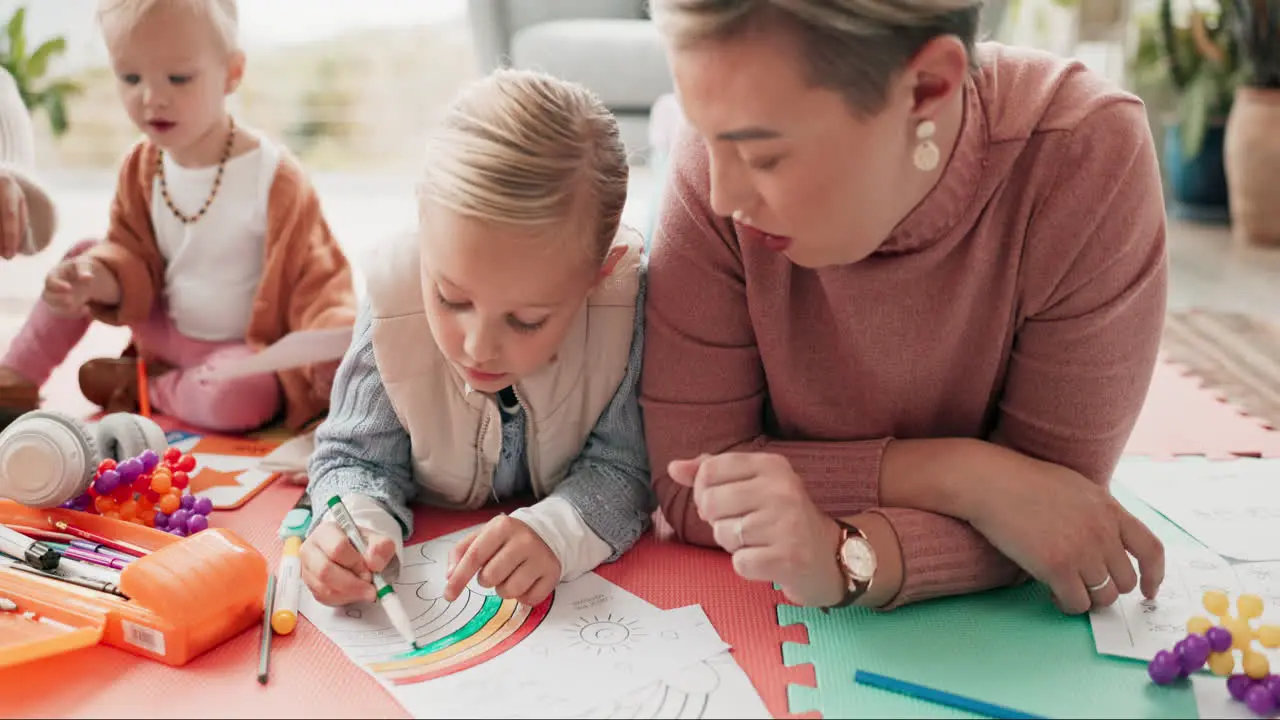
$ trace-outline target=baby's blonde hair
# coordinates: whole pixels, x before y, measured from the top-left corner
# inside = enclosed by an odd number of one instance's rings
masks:
[[[588,218],[592,256],[604,260],[619,226],[627,192],[629,168],[617,121],[596,95],[579,84],[528,70],[500,69],[461,91],[428,139],[426,167],[419,185],[419,202],[431,201],[462,215],[500,224],[533,228],[567,223],[576,229]]]
[[[679,46],[733,37],[752,29],[781,28],[794,32],[812,81],[819,86],[843,92],[854,109],[872,114],[883,107],[890,81],[923,46],[936,37],[953,34],[963,42],[974,65],[974,48],[977,37],[982,0],[650,0],[652,16],[662,32]]]
[[[191,12],[200,19],[208,22],[215,31],[220,42],[227,52],[239,51],[239,21],[237,0],[98,0],[97,19],[106,37],[116,37],[134,27],[150,13],[162,5],[167,9],[175,8]]]

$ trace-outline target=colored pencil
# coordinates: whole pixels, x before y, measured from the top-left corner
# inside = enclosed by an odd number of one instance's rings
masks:
[[[13,525],[11,524],[6,526],[15,531],[37,540],[55,541],[66,543],[76,539],[75,536],[65,533],[50,530],[19,525]]]
[[[275,592],[275,576],[269,574],[264,602],[262,632],[259,666],[257,678],[259,684],[265,685],[268,681],[271,638],[273,633],[270,623]]]
[[[136,364],[139,413],[142,417],[152,418],[149,400],[149,390],[146,363],[141,354],[140,348]]]
[[[1043,716],[1034,715],[999,705],[978,700],[898,679],[861,670],[856,670],[854,677],[856,683],[873,687],[940,705],[954,708],[993,718],[1015,720],[1044,720]]]
[[[149,554],[149,550],[124,541],[115,540],[78,528],[60,520],[49,518],[49,522],[59,531],[75,536],[80,539],[101,544],[121,552],[127,553],[136,557],[141,557]]]

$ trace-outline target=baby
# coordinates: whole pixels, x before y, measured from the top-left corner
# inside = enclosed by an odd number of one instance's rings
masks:
[[[545,599],[560,581],[572,579],[626,552],[646,529],[654,507],[636,391],[642,351],[643,238],[620,223],[629,173],[616,121],[596,98],[580,86],[531,72],[500,70],[462,92],[432,136],[424,179],[419,188],[419,231],[387,242],[367,264],[369,297],[361,309],[352,346],[337,373],[331,414],[317,430],[309,490],[316,509],[339,495],[368,537],[368,554],[360,556],[333,520],[321,513],[301,552],[303,578],[319,601],[332,606],[374,599],[369,572],[394,572],[405,540],[412,532],[412,500],[461,510],[531,494],[537,502],[498,517],[464,539],[453,552],[444,597],[455,600],[472,578],[502,596],[533,605]]]
[[[79,243],[47,277],[43,298],[0,363],[0,397],[19,395],[12,388],[38,389],[80,340],[93,318],[132,329],[133,343],[125,358],[92,360],[79,370],[84,396],[109,411],[137,411],[137,355],[142,357],[152,375],[148,399],[153,407],[187,424],[216,431],[240,432],[257,428],[282,415],[288,427],[298,428],[326,412],[337,362],[242,378],[211,379],[207,372],[242,358],[296,330],[350,326],[354,320],[355,301],[350,268],[323,218],[318,198],[300,165],[285,149],[250,129],[238,126],[226,107],[226,97],[238,88],[246,63],[237,43],[236,0],[100,0],[98,14],[124,108],[145,137],[129,152],[121,168],[106,239]]]

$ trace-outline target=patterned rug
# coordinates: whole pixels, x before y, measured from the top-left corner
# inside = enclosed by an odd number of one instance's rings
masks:
[[[1161,346],[1168,360],[1182,366],[1201,379],[1206,387],[1216,390],[1228,401],[1276,428],[1280,428],[1280,326],[1252,315],[1203,310],[1170,312],[1167,318]]]

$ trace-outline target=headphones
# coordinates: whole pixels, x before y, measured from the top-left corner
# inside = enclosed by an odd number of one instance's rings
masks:
[[[91,429],[86,423],[62,413],[38,410],[23,414],[0,433],[0,497],[9,497],[31,507],[50,507],[75,498],[83,493],[103,459],[110,458],[119,461],[138,456],[148,448],[162,455],[168,446],[165,433],[153,420],[136,414],[116,413],[106,415]]]

